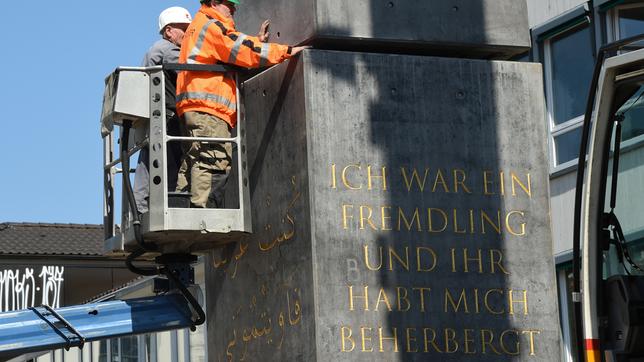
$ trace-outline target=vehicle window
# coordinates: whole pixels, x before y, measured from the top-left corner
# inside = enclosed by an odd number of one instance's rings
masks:
[[[644,274],[627,261],[628,257],[637,265],[644,269],[644,144],[644,88],[643,85],[619,107],[615,114],[615,118],[621,119],[621,123],[618,167],[617,186],[614,203],[615,207],[612,211],[617,218],[622,229],[625,241],[626,258],[620,258],[619,248],[612,244],[610,250],[604,257],[604,277],[619,274]],[[611,145],[610,150],[612,154],[608,164],[606,197],[605,202],[605,212],[611,213],[611,195],[613,166],[615,158],[615,140],[618,128],[614,126],[612,130]]]

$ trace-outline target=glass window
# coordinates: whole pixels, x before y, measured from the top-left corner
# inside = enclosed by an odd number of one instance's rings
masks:
[[[590,32],[589,28],[587,26],[550,39],[551,76],[552,98],[552,117],[555,125],[559,125],[583,114],[585,110],[585,105],[594,65]]]
[[[624,119],[622,122],[622,127],[621,134],[622,142],[644,134],[644,87],[640,87],[620,108],[617,113],[623,115]]]
[[[111,339],[110,342],[110,349],[111,361],[109,362],[119,362],[119,355],[120,357],[119,349],[120,345],[119,344],[119,339]]]
[[[559,292],[559,298],[560,320],[564,342],[564,361],[574,361],[573,356],[577,356],[577,345],[571,341],[576,341],[577,335],[576,326],[574,322],[573,312],[574,308],[572,300],[573,280],[572,266],[571,262],[566,264],[557,266],[557,281]]]
[[[122,362],[138,362],[138,340],[137,336],[129,336],[120,338],[120,353],[121,353],[119,361]]]
[[[582,127],[578,127],[573,130],[556,136],[554,138],[556,153],[556,160],[557,164],[562,164],[569,161],[577,159],[579,153],[582,130]]]
[[[641,191],[644,178],[644,147],[636,145],[632,147],[625,147],[628,140],[644,133],[644,85],[638,89],[618,108],[616,115],[623,115],[621,134],[621,142],[619,154],[618,174],[614,213],[618,219],[624,234],[624,238],[627,243],[628,251],[632,259],[639,267],[644,268],[644,218],[644,195]],[[612,275],[629,273],[641,274],[625,261],[622,265],[615,246],[611,245],[610,252],[604,255],[604,277],[606,278]],[[613,164],[612,157],[608,164],[607,183],[605,201],[605,211],[610,213]],[[617,128],[613,126],[610,149],[615,153],[615,135]]]
[[[546,95],[550,132],[550,142],[552,146],[551,166],[553,171],[572,165],[578,156],[583,118],[594,66],[593,46],[590,28],[588,23],[583,23],[573,28],[557,34],[543,41],[544,70],[546,89]]]
[[[101,362],[108,362],[108,341],[104,340],[103,341],[99,341],[99,356],[98,361]]]
[[[606,23],[604,24],[607,35],[607,41],[610,42],[638,35],[644,33],[644,5],[640,4],[629,4],[625,5],[617,6],[616,7],[608,11],[605,18]],[[627,46],[621,50],[622,52],[639,49],[644,47],[644,41],[640,41]]]
[[[640,6],[634,7],[626,7],[618,9],[619,35],[621,39],[626,38],[644,33],[644,7]]]

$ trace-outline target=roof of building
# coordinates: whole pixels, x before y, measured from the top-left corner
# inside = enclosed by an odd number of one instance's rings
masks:
[[[0,255],[61,256],[101,256],[103,252],[104,233],[102,225],[86,224],[31,223],[17,223],[8,222],[0,224]]]

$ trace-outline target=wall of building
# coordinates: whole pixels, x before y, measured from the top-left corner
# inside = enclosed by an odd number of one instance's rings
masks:
[[[575,196],[576,172],[568,172],[550,180],[550,186],[551,218],[553,234],[553,252],[555,256],[560,256],[568,253],[572,246],[572,229],[574,212],[573,208]]]
[[[528,8],[528,18],[531,29],[541,24],[582,4],[587,2],[583,0],[526,0]]]

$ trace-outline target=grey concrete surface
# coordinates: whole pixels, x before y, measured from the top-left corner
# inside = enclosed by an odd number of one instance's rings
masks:
[[[251,79],[244,84],[244,111],[247,129],[254,235],[227,249],[214,252],[207,264],[207,304],[210,360],[317,361],[558,361],[560,351],[557,303],[548,204],[546,134],[541,68],[538,64],[312,50]]]
[[[304,43],[313,44],[319,48],[359,51],[374,50],[381,52],[423,53],[469,57],[504,58],[527,51],[530,46],[530,41],[526,2],[513,0],[431,0],[425,1],[369,0],[344,1],[338,0],[310,0],[294,1],[280,0],[268,1],[251,0],[243,2],[235,16],[238,29],[255,35],[263,19],[271,19],[271,41],[291,45]]]

